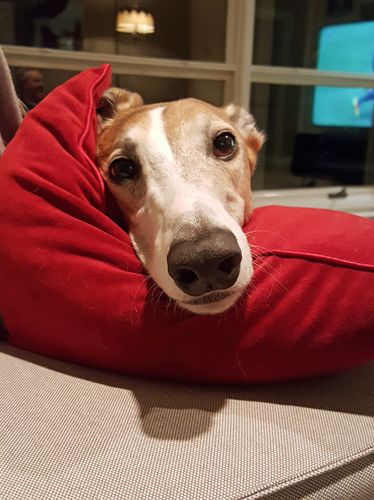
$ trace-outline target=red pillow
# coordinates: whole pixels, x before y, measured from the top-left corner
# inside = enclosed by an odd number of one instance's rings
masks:
[[[120,218],[95,166],[95,103],[111,81],[110,67],[106,66],[84,72],[55,90],[27,116],[16,136],[5,151],[0,163],[0,310],[12,344],[53,357],[126,373],[175,379],[214,382],[240,382],[288,379],[332,372],[374,359],[374,222],[362,218],[336,212],[308,209],[268,207],[255,210],[250,224],[245,228],[255,255],[255,275],[247,296],[228,312],[217,316],[196,316],[174,308],[162,294],[149,292],[143,270],[133,251],[128,236],[120,226]]]

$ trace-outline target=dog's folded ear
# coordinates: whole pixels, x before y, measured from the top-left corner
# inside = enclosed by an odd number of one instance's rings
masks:
[[[266,137],[264,133],[257,129],[255,120],[253,116],[247,111],[243,108],[239,106],[233,104],[229,104],[223,108],[224,111],[229,118],[234,124],[245,139],[248,147],[256,153],[260,150],[266,139]]]
[[[97,109],[97,113],[99,121],[99,127],[103,128],[107,125],[109,125],[119,111],[143,105],[143,98],[137,93],[114,87],[107,90],[102,96]]]

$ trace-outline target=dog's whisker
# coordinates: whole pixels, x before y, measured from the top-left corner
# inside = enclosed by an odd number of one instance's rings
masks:
[[[250,377],[244,368],[240,360],[239,354],[236,351],[235,355],[235,359],[236,357],[237,364],[241,372],[245,377],[247,379]]]
[[[157,284],[156,282],[155,285],[152,290],[151,299],[151,301],[155,300],[155,296],[158,292],[160,296],[162,293],[162,291]],[[156,298],[157,300],[157,295]]]
[[[269,276],[270,276],[271,280],[278,284],[284,291],[288,293],[289,291],[286,285],[280,281],[277,277],[277,275],[280,271],[272,264],[266,259],[264,257],[264,259],[253,264],[253,269],[256,271],[261,271],[265,274]],[[252,280],[249,285],[254,285],[253,280]]]
[[[147,300],[148,298],[152,293],[151,300],[152,298],[154,293],[158,286],[157,283],[154,282],[149,288],[147,291],[146,296]]]
[[[134,319],[134,313],[136,314],[135,306],[138,295],[142,286],[150,279],[150,275],[145,275],[137,287],[133,299],[133,305],[131,309],[131,315],[130,320],[132,324],[135,324]],[[147,292],[145,296],[146,297],[148,292]]]

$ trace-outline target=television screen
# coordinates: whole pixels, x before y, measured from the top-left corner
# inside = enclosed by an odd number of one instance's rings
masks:
[[[317,68],[321,70],[350,72],[368,74],[374,74],[374,21],[369,21],[327,26],[321,29],[319,37],[318,50]],[[313,113],[313,124],[319,126],[348,127],[371,127],[373,123],[374,84],[372,89],[324,87],[316,87],[314,96]]]

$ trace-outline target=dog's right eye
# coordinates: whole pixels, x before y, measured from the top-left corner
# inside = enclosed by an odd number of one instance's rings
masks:
[[[137,179],[139,172],[139,168],[137,164],[134,160],[124,157],[120,157],[112,161],[109,166],[109,173],[110,179],[114,182],[120,183],[124,181]]]
[[[220,134],[214,139],[213,144],[213,152],[216,157],[224,160],[228,160],[232,158],[237,148],[237,145],[235,137],[232,133],[227,131]]]

